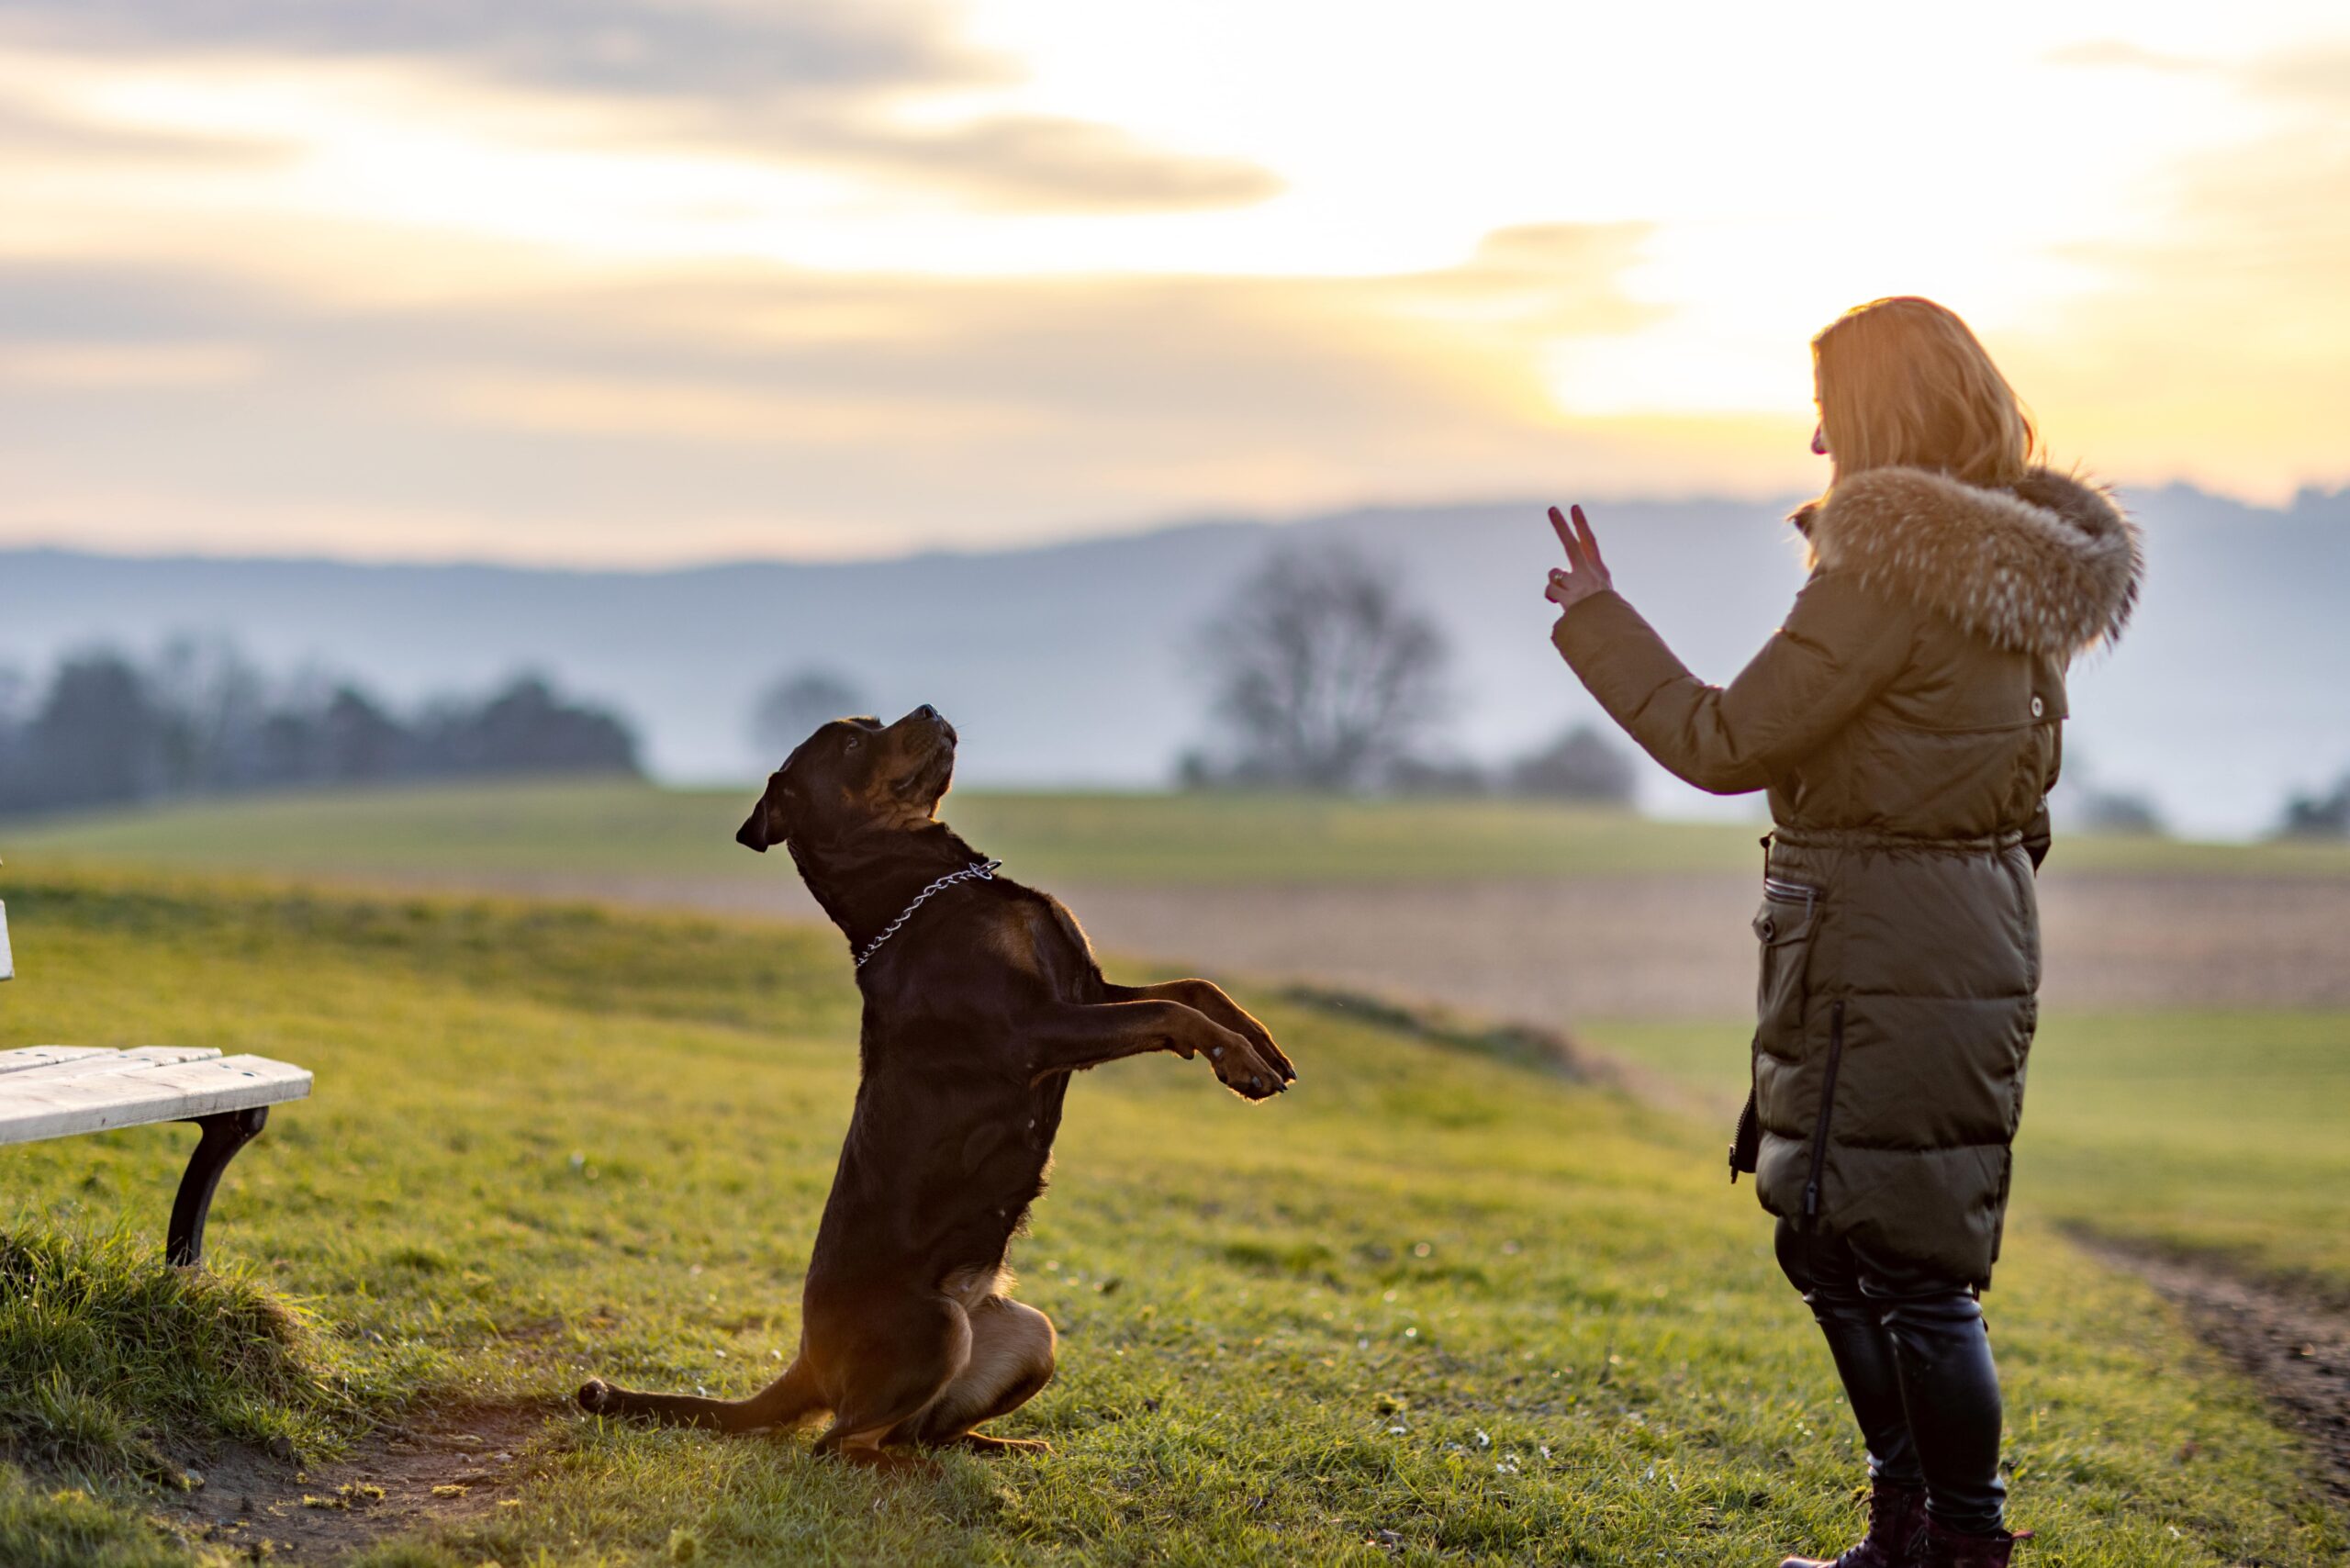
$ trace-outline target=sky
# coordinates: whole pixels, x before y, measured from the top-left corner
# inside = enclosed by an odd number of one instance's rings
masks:
[[[1227,0],[0,0],[0,541],[118,551],[632,565],[992,547],[1214,515],[1294,515],[1361,502],[1795,495],[1818,487],[1807,341],[1843,308],[1887,293],[1927,293],[1968,317],[2041,420],[2054,458],[2128,486],[2185,480],[2266,504],[2350,476],[2350,22],[2338,3],[2165,6],[2093,0],[1918,6]]]

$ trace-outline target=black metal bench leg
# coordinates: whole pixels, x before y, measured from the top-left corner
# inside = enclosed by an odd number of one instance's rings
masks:
[[[166,1263],[176,1266],[194,1266],[202,1261],[204,1233],[211,1202],[220,1176],[234,1155],[262,1132],[267,1118],[267,1107],[253,1108],[191,1119],[202,1132],[175,1197],[167,1238]]]

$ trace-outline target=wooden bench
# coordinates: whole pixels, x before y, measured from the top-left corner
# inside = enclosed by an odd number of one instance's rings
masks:
[[[305,1069],[254,1055],[226,1056],[209,1047],[151,1047],[123,1050],[62,1046],[38,1046],[0,1051],[0,1146],[167,1121],[194,1122],[201,1134],[174,1199],[165,1252],[171,1264],[191,1266],[201,1263],[205,1224],[219,1177],[233,1156],[263,1129],[270,1105],[308,1096],[313,1075]],[[14,978],[4,907],[0,904],[0,982]]]

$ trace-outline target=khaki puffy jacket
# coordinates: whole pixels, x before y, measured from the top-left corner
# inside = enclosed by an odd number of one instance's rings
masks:
[[[1762,903],[1753,922],[1762,950],[1751,1103],[1731,1159],[1753,1170],[1766,1209],[1955,1280],[1987,1285],[1999,1245],[2042,965],[2033,875],[2048,844],[2047,794],[2058,773],[2067,664],[2084,647],[2118,636],[2133,605],[2143,567],[2137,531],[2100,490],[2042,469],[2009,489],[1978,488],[1926,470],[1893,466],[1852,476],[1795,519],[1810,537],[1816,566],[1781,630],[1727,689],[1695,678],[1626,600],[1610,592],[1580,602],[1559,620],[1556,645],[1602,706],[1662,765],[1696,787],[1725,795],[1767,788],[1774,819]]]

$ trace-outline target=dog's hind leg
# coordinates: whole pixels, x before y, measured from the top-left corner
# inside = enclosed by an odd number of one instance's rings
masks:
[[[745,1432],[771,1427],[794,1425],[822,1409],[825,1403],[803,1353],[768,1387],[743,1400],[728,1401],[694,1395],[643,1393],[616,1388],[598,1378],[590,1381],[577,1392],[577,1404],[589,1414],[648,1419],[666,1425],[679,1425],[729,1432]]]
[[[973,1340],[971,1319],[958,1302],[933,1294],[868,1322],[846,1372],[833,1426],[818,1439],[814,1450],[865,1463],[895,1464],[880,1453],[888,1445],[908,1441],[903,1430],[959,1379],[970,1361]]]
[[[1031,1399],[1049,1383],[1056,1367],[1057,1333],[1049,1318],[1037,1309],[1000,1295],[983,1300],[968,1311],[973,1347],[964,1370],[925,1408],[884,1440],[930,1446],[959,1445],[987,1454],[1021,1450],[1050,1452],[1049,1445],[1041,1440],[1000,1439],[973,1431],[973,1428],[1014,1410]]]

